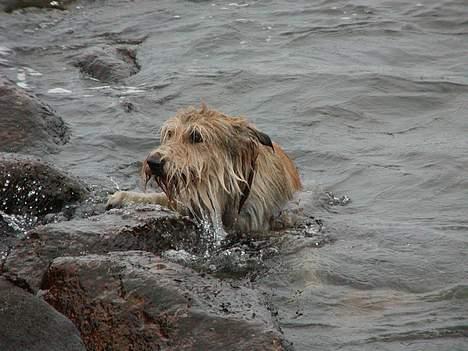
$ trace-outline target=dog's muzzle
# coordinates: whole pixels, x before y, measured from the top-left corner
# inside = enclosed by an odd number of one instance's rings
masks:
[[[164,168],[165,160],[161,159],[159,155],[152,155],[146,159],[146,162],[152,174],[156,177],[163,177],[164,175]]]

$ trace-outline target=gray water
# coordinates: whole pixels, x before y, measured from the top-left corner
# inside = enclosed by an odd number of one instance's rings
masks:
[[[199,104],[201,99],[225,113],[246,116],[290,153],[300,169],[306,192],[312,195],[304,207],[308,213],[324,220],[326,231],[336,242],[318,249],[298,246],[278,260],[276,268],[257,282],[277,306],[281,329],[298,350],[468,350],[468,4],[467,0],[376,1],[252,1],[233,3],[226,1],[85,1],[74,3],[68,11],[29,9],[0,15],[0,70],[50,103],[72,128],[73,138],[59,154],[46,157],[99,189],[137,189],[140,160],[158,143],[158,130],[162,122],[183,106]],[[121,85],[103,83],[82,75],[70,63],[72,57],[87,47],[100,44],[135,46],[141,71]],[[346,206],[330,205],[326,191],[353,199]]]

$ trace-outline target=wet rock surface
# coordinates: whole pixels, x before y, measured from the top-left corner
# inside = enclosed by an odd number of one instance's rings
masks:
[[[5,351],[17,351],[21,350],[36,351],[85,351],[86,349],[82,341],[79,333],[73,323],[37,296],[34,296],[15,286],[4,278],[0,277],[0,350]]]
[[[50,106],[44,103],[34,95],[19,87],[15,83],[0,75],[0,152],[26,152],[41,156],[45,152],[54,152],[58,150],[57,146],[65,144],[70,139],[70,132],[62,118],[56,115]]]
[[[8,249],[11,245],[16,242],[15,237],[16,236],[14,230],[10,227],[8,222],[4,219],[2,214],[0,214],[0,260],[4,254],[5,256]]]
[[[68,204],[83,200],[88,194],[88,190],[81,182],[69,175],[36,158],[14,154],[0,153],[0,210],[8,214],[13,214],[25,216],[43,216],[49,213],[59,212]]]
[[[229,350],[275,350],[292,349],[282,338],[265,298],[261,298],[252,289],[257,278],[277,264],[275,259],[282,250],[295,247],[299,250],[321,246],[330,240],[322,233],[320,223],[305,223],[301,231],[280,232],[276,235],[258,236],[230,234],[215,246],[204,228],[190,219],[156,205],[144,205],[112,210],[99,215],[37,226],[24,234],[19,242],[1,256],[0,273],[11,282],[29,292],[45,294],[45,299],[72,320],[79,329],[88,350],[130,349],[203,350],[218,350],[222,348]]]
[[[242,238],[231,235],[218,246],[213,246],[213,239],[205,230],[188,218],[158,206],[145,205],[113,210],[96,216],[38,226],[27,232],[25,237],[10,251],[3,263],[3,273],[12,280],[32,291],[38,291],[48,266],[55,258],[63,256],[80,256],[90,254],[102,254],[112,251],[143,250],[162,256],[166,259],[190,267],[199,271],[213,273],[220,277],[241,278],[247,277],[253,281],[256,275],[268,268],[265,262],[283,250],[321,247],[332,240],[325,234],[319,232],[307,237],[300,231],[264,237],[246,236]]]
[[[52,8],[64,10],[67,6],[73,2],[73,0],[58,0],[53,1],[47,0],[0,0],[0,9],[8,13],[9,13],[15,10],[31,7],[42,8]]]
[[[201,276],[190,269],[165,261],[150,253],[138,251],[70,258],[66,257],[55,259],[48,270],[43,288],[47,290],[44,295],[45,300],[70,318],[79,329],[88,350],[123,350],[127,349],[146,350],[286,350],[285,345],[264,302],[253,290],[241,286],[234,287],[219,280]]]
[[[21,240],[4,261],[3,268],[4,274],[19,285],[24,286],[33,291],[37,291],[49,264],[53,259],[63,256],[77,256],[89,254],[102,254],[110,251],[143,250],[158,254],[167,250],[177,250],[184,249],[192,251],[200,245],[200,236],[194,223],[188,219],[170,211],[151,206],[138,208],[131,210],[113,210],[104,214],[84,219],[79,219],[40,226],[30,230],[25,238]]]
[[[140,69],[136,59],[136,51],[130,48],[122,47],[115,47],[104,45],[101,46],[93,47],[86,50],[71,61],[73,65],[80,68],[81,72],[89,76],[104,82],[117,82],[136,74]]]

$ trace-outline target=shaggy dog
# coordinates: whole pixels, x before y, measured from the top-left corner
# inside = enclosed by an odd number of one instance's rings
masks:
[[[267,135],[259,131],[244,118],[228,116],[212,109],[203,104],[200,109],[191,108],[179,111],[176,115],[165,122],[161,129],[161,145],[150,153],[143,163],[142,174],[146,185],[152,177],[160,187],[164,193],[154,193],[118,192],[109,197],[108,208],[130,203],[154,203],[176,210],[183,214],[188,214],[197,219],[209,220],[213,224],[240,231],[267,231],[284,206],[301,187],[300,177],[294,164],[278,144],[273,143]]]

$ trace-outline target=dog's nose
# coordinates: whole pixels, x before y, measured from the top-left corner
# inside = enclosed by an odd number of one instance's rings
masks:
[[[162,176],[164,173],[164,162],[159,155],[151,155],[146,161],[153,175],[157,176]]]

